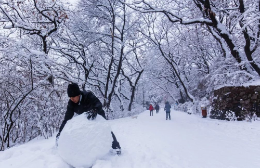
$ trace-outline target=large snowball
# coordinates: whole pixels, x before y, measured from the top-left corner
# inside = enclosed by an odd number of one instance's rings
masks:
[[[108,153],[111,148],[112,142],[111,128],[106,120],[101,116],[97,115],[96,120],[88,120],[85,114],[83,114],[73,118],[67,122],[64,128],[61,133],[58,143],[58,152],[62,159],[66,162],[74,167],[89,167],[93,165],[97,159],[101,158]]]

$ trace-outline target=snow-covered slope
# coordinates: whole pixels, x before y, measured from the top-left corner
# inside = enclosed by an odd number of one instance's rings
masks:
[[[200,118],[200,116],[190,115],[183,112],[175,111],[172,112],[172,120],[165,120],[165,113],[162,109],[157,115],[155,112],[154,116],[149,116],[149,112],[145,111],[139,115],[137,119],[127,118],[108,121],[109,122],[121,145],[123,154],[120,156],[116,156],[109,155],[96,161],[92,168],[260,168],[260,121],[251,122],[231,122]],[[41,139],[34,140],[26,144],[15,147],[0,153],[0,168],[72,168],[59,157],[55,143],[54,137],[47,140]]]

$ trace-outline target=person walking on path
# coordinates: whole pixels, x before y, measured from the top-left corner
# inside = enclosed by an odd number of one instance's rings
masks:
[[[153,111],[154,109],[151,103],[149,107],[150,112],[150,116],[153,116]]]
[[[168,120],[168,117],[170,121],[171,119],[170,113],[171,105],[168,103],[170,102],[166,102],[164,109],[166,112],[166,120]]]
[[[160,112],[159,111],[159,107],[160,108],[158,104],[156,104],[155,109],[156,109],[156,113]]]

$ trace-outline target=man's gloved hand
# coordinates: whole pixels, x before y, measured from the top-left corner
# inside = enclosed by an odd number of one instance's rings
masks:
[[[87,114],[87,119],[92,120],[94,120],[95,119],[97,115],[97,111],[93,109],[93,110],[88,111]]]

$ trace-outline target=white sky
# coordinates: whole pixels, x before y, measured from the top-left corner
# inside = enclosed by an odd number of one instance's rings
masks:
[[[62,0],[60,1],[71,3],[69,4],[76,5],[79,0]]]
[[[116,135],[122,147],[122,156],[117,156],[107,155],[106,157],[98,159],[91,168],[260,168],[260,121],[255,121],[251,122],[241,121],[232,122],[203,118],[198,115],[189,115],[183,112],[175,111],[172,112],[172,120],[165,120],[165,112],[161,109],[157,115],[154,111],[154,116],[149,116],[149,111],[145,111],[139,115],[136,120],[131,117],[107,121]],[[37,139],[23,145],[17,146],[0,153],[0,168],[71,168],[67,163],[63,161],[59,155],[55,146],[55,137],[46,140],[42,139]],[[85,142],[93,143],[89,139]]]

